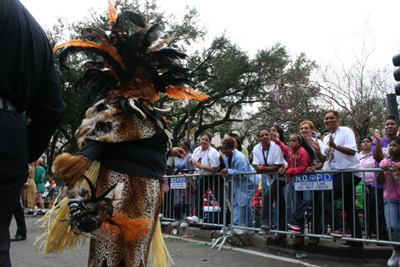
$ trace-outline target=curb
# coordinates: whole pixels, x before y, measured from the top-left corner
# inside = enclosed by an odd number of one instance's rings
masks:
[[[227,239],[232,242],[243,241],[247,245],[260,248],[266,247],[278,251],[280,251],[292,254],[305,253],[312,253],[316,255],[337,257],[366,259],[364,258],[386,259],[390,258],[392,253],[392,247],[388,245],[386,246],[378,246],[372,243],[369,244],[365,243],[363,248],[339,248],[340,239],[320,239],[319,243],[315,245],[300,244],[295,247],[291,247],[286,244],[290,241],[290,237],[277,241],[272,240],[272,235],[261,235],[255,234],[253,235],[243,235],[239,237],[234,236]],[[220,229],[214,230],[208,230],[197,227],[190,227],[184,228],[162,225],[162,232],[165,233],[170,234],[173,229],[177,229],[177,234],[182,235],[190,235],[207,239],[211,242],[214,239],[221,237]]]

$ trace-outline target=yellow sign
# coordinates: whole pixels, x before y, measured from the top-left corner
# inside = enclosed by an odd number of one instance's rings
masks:
[[[189,139],[191,144],[195,143],[194,142],[194,128],[190,129],[190,134]],[[185,137],[186,141],[188,137],[188,132],[189,131],[185,130]]]

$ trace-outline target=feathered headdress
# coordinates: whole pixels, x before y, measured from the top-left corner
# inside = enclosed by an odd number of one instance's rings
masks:
[[[84,76],[77,82],[77,86],[92,85],[89,95],[92,100],[98,96],[107,96],[111,99],[120,96],[127,98],[138,98],[152,101],[159,98],[160,93],[166,93],[169,97],[195,99],[202,101],[209,97],[204,93],[195,91],[186,86],[191,83],[189,69],[179,66],[179,60],[186,58],[185,54],[174,49],[162,47],[172,39],[171,37],[154,45],[161,27],[158,23],[152,26],[146,25],[145,18],[131,11],[125,11],[117,15],[113,0],[109,0],[108,16],[111,32],[108,36],[104,29],[94,28],[87,28],[82,30],[82,35],[92,38],[96,41],[71,40],[54,48],[54,50],[67,46],[61,53],[59,57],[61,68],[69,68],[65,65],[68,55],[79,52],[84,52],[101,57],[102,61],[88,61],[82,66],[85,71]],[[140,29],[130,34],[133,25]]]

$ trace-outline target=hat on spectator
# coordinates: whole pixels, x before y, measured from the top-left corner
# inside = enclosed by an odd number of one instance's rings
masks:
[[[239,137],[240,138],[241,138],[241,134],[237,131],[233,131],[233,132],[229,134],[230,136],[234,135],[235,137],[235,135]]]

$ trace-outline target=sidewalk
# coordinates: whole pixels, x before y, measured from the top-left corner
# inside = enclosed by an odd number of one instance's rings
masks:
[[[272,240],[272,235],[259,235],[256,233],[252,235],[233,236],[227,239],[232,241],[224,243],[226,244],[242,242],[245,244],[254,247],[264,247],[292,254],[306,254],[308,253],[319,254],[324,257],[328,256],[366,259],[364,258],[386,259],[390,258],[392,253],[392,246],[388,245],[382,246],[378,246],[373,243],[364,243],[364,248],[340,248],[338,244],[342,243],[340,238],[334,239],[329,239],[321,238],[318,244],[312,245],[301,244],[294,247],[287,246],[287,244],[291,239],[291,235],[284,239],[276,242]],[[188,228],[173,227],[169,225],[165,226],[163,224],[162,229],[163,233],[171,234],[173,228],[177,229],[179,235],[187,235],[197,237],[204,238],[210,242],[214,239],[216,239],[222,236],[219,230],[205,230],[198,227],[186,227]]]

